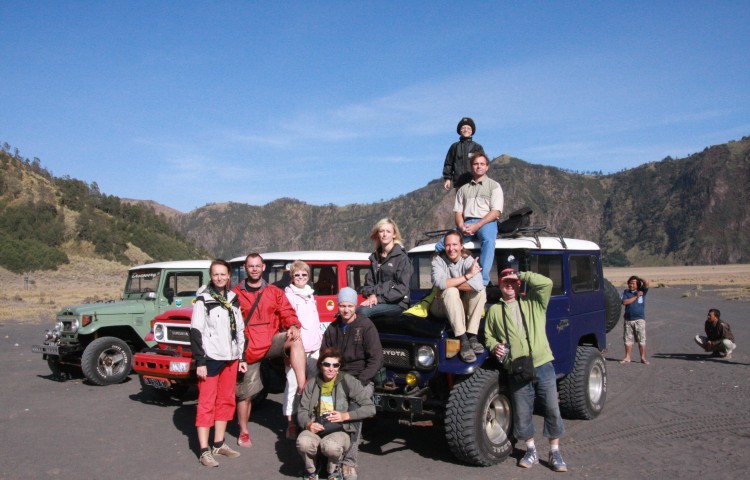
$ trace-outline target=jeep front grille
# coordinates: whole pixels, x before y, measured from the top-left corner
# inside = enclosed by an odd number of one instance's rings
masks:
[[[169,326],[167,329],[167,341],[190,344],[190,327],[179,327]]]
[[[384,365],[387,367],[399,369],[408,369],[412,367],[411,349],[403,346],[383,346]]]

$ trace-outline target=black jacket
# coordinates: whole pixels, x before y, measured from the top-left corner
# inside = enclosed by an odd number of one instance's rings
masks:
[[[710,321],[706,320],[704,327],[708,340],[714,342],[720,341],[726,339],[734,342],[734,337],[729,324],[723,320],[719,319],[714,326]]]
[[[371,263],[370,268],[366,276],[363,291],[365,297],[375,293],[379,303],[399,305],[403,309],[408,309],[410,300],[410,290],[409,285],[413,270],[411,262],[406,252],[401,245],[396,244],[385,259],[381,260],[379,252],[374,252],[369,258]]]
[[[479,144],[473,141],[471,136],[467,138],[462,137],[459,141],[451,145],[446,156],[442,175],[444,179],[452,179],[453,187],[457,189],[468,182],[472,179],[471,160],[471,154],[479,151],[483,151],[483,147]]]
[[[322,340],[321,351],[330,347],[338,348],[342,352],[343,370],[356,378],[365,386],[369,383],[383,364],[383,354],[378,332],[372,321],[367,317],[359,315],[345,328],[338,314],[336,319],[326,330]]]

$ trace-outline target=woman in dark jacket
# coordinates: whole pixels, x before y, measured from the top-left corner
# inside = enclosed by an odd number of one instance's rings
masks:
[[[377,247],[370,257],[371,266],[366,278],[363,293],[366,298],[357,310],[358,314],[370,317],[389,315],[398,315],[409,307],[410,293],[409,285],[413,270],[411,262],[403,248],[401,235],[396,222],[389,218],[385,218],[376,223],[370,236]]]
[[[351,422],[359,421],[375,415],[375,407],[368,393],[357,379],[341,371],[341,352],[334,348],[328,348],[321,351],[317,364],[319,373],[314,380],[307,383],[301,397],[297,416],[298,422],[304,429],[297,438],[296,447],[304,462],[305,470],[303,478],[310,480],[318,480],[315,460],[319,451],[328,458],[327,471],[328,479],[342,479],[342,472],[339,463],[351,445],[350,434],[355,430]],[[350,404],[357,407],[350,410]]]

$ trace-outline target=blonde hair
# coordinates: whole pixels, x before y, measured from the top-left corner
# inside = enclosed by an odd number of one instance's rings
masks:
[[[295,271],[303,271],[307,273],[309,278],[311,272],[310,267],[304,262],[300,260],[296,260],[290,265],[289,270],[289,275],[293,275]]]
[[[370,235],[370,239],[376,243],[378,248],[381,246],[378,233],[381,227],[386,224],[389,224],[393,226],[394,234],[394,243],[403,246],[403,241],[401,236],[400,231],[395,221],[389,217],[387,217],[378,221],[373,228]]]

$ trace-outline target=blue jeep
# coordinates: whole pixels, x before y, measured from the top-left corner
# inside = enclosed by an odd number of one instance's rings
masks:
[[[471,464],[487,466],[502,462],[512,451],[511,439],[512,407],[509,394],[506,389],[505,372],[486,349],[472,364],[464,363],[457,354],[458,345],[446,320],[405,314],[399,317],[383,317],[373,319],[380,333],[387,374],[377,385],[374,398],[379,414],[396,414],[402,422],[413,423],[428,420],[444,426],[445,437],[452,452],[457,458]],[[508,261],[518,270],[536,272],[553,279],[553,289],[547,312],[547,334],[554,354],[561,410],[567,418],[593,419],[602,412],[607,394],[607,371],[602,352],[606,347],[606,335],[617,323],[621,310],[618,292],[602,275],[599,246],[589,241],[570,239],[559,236],[540,236],[545,227],[501,225],[490,279],[497,280],[497,265]],[[414,269],[411,286],[413,304],[431,292],[431,258],[434,253],[434,242],[416,247],[409,251]],[[488,306],[500,300],[499,288],[491,283],[487,289]],[[464,247],[478,255],[479,245],[468,243]]]

